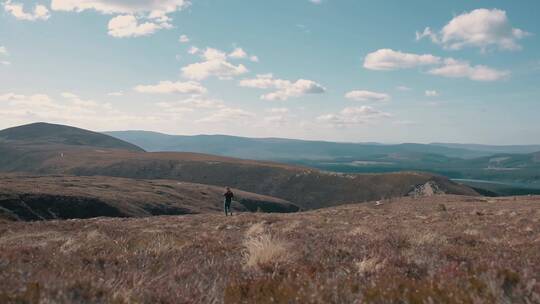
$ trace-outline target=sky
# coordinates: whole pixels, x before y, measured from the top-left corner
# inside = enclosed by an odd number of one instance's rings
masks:
[[[223,134],[256,137],[277,137],[354,142],[447,142],[497,144],[540,144],[540,18],[540,1],[441,1],[271,0],[0,0],[0,129],[40,121],[72,125],[97,131],[144,130],[175,134]]]

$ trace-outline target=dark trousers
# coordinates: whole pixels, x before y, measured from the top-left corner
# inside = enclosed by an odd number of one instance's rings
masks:
[[[231,201],[225,200],[224,200],[224,207],[225,215],[227,216],[229,212],[230,214],[231,215],[232,215],[231,206]]]

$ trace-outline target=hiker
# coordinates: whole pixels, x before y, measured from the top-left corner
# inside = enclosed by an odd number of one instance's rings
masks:
[[[234,199],[234,195],[233,193],[228,186],[226,189],[226,191],[224,194],[224,207],[225,215],[227,216],[229,212],[232,217],[231,204],[233,197]]]

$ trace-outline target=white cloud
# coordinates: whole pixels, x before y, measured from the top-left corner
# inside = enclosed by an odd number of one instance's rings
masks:
[[[439,33],[434,33],[428,26],[422,33],[418,32],[416,34],[417,41],[427,36],[435,43],[443,45],[446,49],[457,50],[467,47],[477,47],[484,51],[491,47],[494,47],[503,50],[518,50],[522,48],[517,41],[530,34],[518,28],[513,28],[507,16],[505,11],[498,9],[489,9],[481,8],[456,16],[447,24],[442,29]]]
[[[173,108],[192,109],[190,110],[197,109],[208,109],[212,110],[221,109],[225,108],[225,104],[220,100],[216,99],[212,99],[200,96],[193,96],[195,97],[190,97],[186,99],[173,102],[166,102],[158,103],[158,106],[165,108]]]
[[[190,1],[182,0],[99,0],[52,0],[51,5],[52,10],[65,11],[81,12],[85,10],[93,10],[105,14],[138,14],[149,13],[154,16],[170,13],[183,9],[190,5]]]
[[[272,108],[267,110],[268,112],[278,114],[286,114],[290,112],[291,111],[287,108],[281,107],[283,108]]]
[[[367,55],[364,60],[364,68],[372,70],[393,70],[417,67],[419,66],[436,64],[440,62],[440,58],[429,54],[417,55],[418,54],[404,53],[399,51],[395,51],[391,49],[380,49]]]
[[[349,92],[345,94],[345,98],[356,101],[369,102],[376,102],[389,101],[391,98],[391,96],[385,93],[374,92],[365,90],[355,90]]]
[[[327,90],[321,85],[311,80],[300,79],[293,82],[288,80],[278,79],[274,78],[272,74],[265,74],[263,75],[258,75],[253,79],[244,79],[239,82],[239,86],[246,87],[264,89],[276,89],[276,91],[262,95],[260,99],[269,100],[286,100],[292,97],[299,97],[308,94],[322,94]]]
[[[194,81],[182,82],[161,81],[155,85],[139,85],[134,88],[135,91],[142,93],[167,94],[177,93],[182,94],[204,94],[208,90],[199,83]]]
[[[228,122],[244,122],[244,120],[255,117],[255,114],[249,112],[242,109],[234,108],[223,108],[213,113],[208,116],[201,119],[197,120],[198,123],[207,123]]]
[[[239,59],[246,58],[248,56],[246,52],[241,48],[235,48],[228,56],[231,58]]]
[[[112,104],[89,100],[82,100],[78,95],[64,91],[61,98],[55,99],[46,94],[32,94],[28,95],[12,93],[0,94],[0,115],[3,119],[0,123],[5,126],[23,124],[38,121],[43,121],[73,125],[84,127],[103,129],[124,128],[128,125],[135,126],[145,122],[150,126],[163,121],[163,117],[156,117],[147,113],[143,115],[139,115],[122,112],[113,108]]]
[[[132,15],[121,15],[113,18],[109,21],[108,26],[108,33],[109,35],[117,38],[145,36],[150,35],[161,29],[168,29],[172,27],[171,23],[166,22],[158,23],[153,22],[149,22],[139,23],[136,17]]]
[[[204,61],[191,64],[186,66],[181,69],[184,77],[196,80],[202,80],[212,76],[222,79],[230,79],[234,77],[248,72],[248,70],[243,64],[235,65],[227,61],[227,55],[225,52],[211,48],[207,48],[201,55]]]
[[[400,85],[402,86],[397,86],[396,89],[400,91],[410,91],[413,89],[411,88],[406,86]]]
[[[244,50],[241,48],[237,47],[230,53],[228,55],[229,58],[238,59],[248,59],[253,62],[258,62],[259,60],[258,56],[252,55],[248,55],[248,53]]]
[[[17,19],[22,20],[29,21],[46,20],[50,18],[50,12],[46,6],[40,4],[36,4],[32,12],[25,12],[23,4],[19,3],[15,3],[9,0],[3,3],[4,10],[12,15]]]
[[[33,107],[31,106],[39,107],[37,106],[44,107],[55,107],[51,99],[48,95],[44,94],[40,94],[26,95],[11,93],[7,93],[0,96],[0,101],[7,102],[12,106],[28,106]]]
[[[308,1],[314,4],[321,4],[322,2],[322,0],[310,0]]]
[[[426,90],[425,92],[425,96],[430,97],[438,97],[439,95],[439,93],[435,90]]]
[[[60,11],[81,12],[87,10],[94,10],[103,14],[119,14],[109,21],[108,28],[108,33],[114,37],[137,37],[150,35],[161,29],[167,29],[172,28],[172,19],[166,15],[183,9],[189,6],[190,2],[186,0],[81,0],[52,0],[50,9]]]
[[[200,50],[200,49],[194,46],[191,46],[189,50],[188,49],[188,53],[192,55],[197,54]]]
[[[182,43],[186,43],[190,42],[190,40],[188,36],[184,34],[179,37],[179,42]]]
[[[228,79],[248,72],[248,70],[243,64],[235,65],[226,61],[222,60],[213,60],[211,61],[207,61],[191,64],[182,68],[182,72],[184,76],[190,79],[202,80],[207,78],[211,76],[215,76],[221,79]]]
[[[0,46],[0,56],[8,56],[9,54],[7,48],[3,46]],[[0,65],[2,65],[6,66],[11,65],[11,62],[10,62],[6,60],[0,60]]]
[[[362,106],[360,107],[348,107],[337,113],[328,114],[322,115],[317,117],[317,121],[339,127],[353,126],[366,123],[379,118],[391,117],[390,113],[383,112],[369,106]]]
[[[475,81],[494,81],[506,78],[510,75],[510,71],[504,71],[498,70],[482,65],[471,66],[468,62],[447,58],[442,66],[432,69],[428,71],[429,74],[447,77],[452,78],[468,78]]]
[[[364,67],[368,69],[377,70],[393,70],[409,68],[413,68],[421,66],[431,66],[427,73],[440,76],[454,78],[468,78],[475,81],[494,81],[502,79],[510,75],[510,71],[505,71],[499,70],[482,65],[471,66],[469,62],[450,58],[444,58],[438,57],[428,54],[420,55],[409,53],[405,53],[388,49],[381,49],[366,55],[364,63]]]
[[[192,55],[198,54],[197,53],[201,50],[198,47],[194,46],[193,46],[189,48],[188,53]]]
[[[124,92],[122,91],[119,91],[115,92],[111,92],[106,95],[108,96],[112,96],[116,97],[123,96],[124,94]]]

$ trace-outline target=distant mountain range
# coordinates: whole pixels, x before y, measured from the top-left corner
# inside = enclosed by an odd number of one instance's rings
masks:
[[[350,143],[302,140],[278,138],[253,138],[222,135],[196,135],[192,136],[176,135],[170,135],[156,132],[144,131],[113,131],[104,133],[139,146],[148,151],[174,151],[204,153],[252,159],[277,160],[305,159],[318,160],[352,157],[368,157],[384,154],[436,154],[451,158],[459,158],[468,159],[482,157],[502,153],[526,154],[540,151],[540,145],[502,146],[471,144],[438,143],[426,144],[409,143],[395,144],[367,143]]]
[[[148,151],[177,151],[203,153],[248,159],[277,161],[317,168],[328,171],[347,173],[379,173],[417,170],[441,174],[451,178],[466,179],[478,179],[490,181],[505,182],[513,185],[522,184],[526,188],[540,188],[540,145],[502,146],[471,144],[436,143],[428,144],[405,143],[401,144],[359,143],[344,143],[273,138],[252,138],[218,135],[179,136],[143,131],[119,131],[105,133],[141,147]],[[512,193],[512,190],[504,189],[504,193]],[[515,193],[524,193],[522,188]]]

